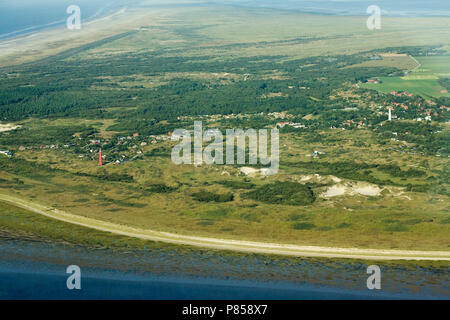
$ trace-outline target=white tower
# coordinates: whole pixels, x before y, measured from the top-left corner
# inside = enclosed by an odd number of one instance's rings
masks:
[[[388,121],[392,121],[392,110],[389,106],[388,117]]]

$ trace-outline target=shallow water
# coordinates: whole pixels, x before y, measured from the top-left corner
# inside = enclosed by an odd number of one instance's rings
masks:
[[[66,25],[67,18],[71,16],[65,12],[70,5],[77,4],[81,9],[81,18],[83,22],[103,16],[135,2],[135,0],[79,0],[75,1],[69,0],[46,0],[42,1],[26,0],[0,1],[0,40],[14,37],[42,30],[48,28],[52,28]]]
[[[11,270],[0,270],[0,282],[2,286],[0,293],[0,299],[91,299],[100,300],[104,299],[165,300],[233,300],[237,299],[254,300],[294,300],[317,299],[374,299],[373,295],[361,295],[342,292],[335,292],[304,287],[283,286],[278,284],[267,284],[263,285],[256,282],[237,281],[229,282],[221,280],[207,279],[195,280],[182,278],[142,277],[118,275],[118,279],[111,276],[103,276],[89,272],[82,274],[81,290],[68,290],[66,286],[66,276],[63,269],[57,274],[42,274],[34,272],[19,273]]]
[[[33,241],[24,241],[0,238],[0,299],[167,299],[171,300],[198,299],[258,299],[269,300],[288,299],[297,300],[320,299],[445,299],[450,297],[448,290],[449,269],[438,270],[419,268],[413,270],[383,267],[383,291],[369,291],[366,287],[366,266],[362,264],[348,264],[344,262],[328,264],[312,260],[299,260],[297,264],[254,255],[226,256],[215,253],[195,251],[184,253],[156,250],[141,252],[118,253],[108,250],[88,250],[84,248]],[[79,265],[82,271],[81,290],[69,291],[66,286],[67,275],[66,268],[70,265]]]

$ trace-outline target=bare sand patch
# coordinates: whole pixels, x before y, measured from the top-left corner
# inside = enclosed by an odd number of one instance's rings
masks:
[[[330,187],[326,192],[322,194],[322,197],[331,197],[342,196],[346,194],[346,187],[344,186],[335,185],[335,186]]]
[[[69,30],[64,27],[59,27],[30,34],[0,41],[0,66],[15,65],[39,59],[59,53],[63,51],[81,46],[85,44],[123,33],[144,26],[155,26],[160,25],[167,15],[167,10],[151,8],[153,9],[123,9],[111,15],[83,23],[81,30]]]
[[[259,170],[254,168],[248,167],[241,167],[240,170],[241,173],[247,176],[253,176],[259,173]]]
[[[323,193],[322,192],[321,197],[329,198],[330,197],[344,196],[345,195],[352,196],[356,195],[371,196],[379,196],[384,189],[379,188],[377,185],[366,184],[360,182],[355,184],[356,183],[337,184],[330,187]]]
[[[11,124],[0,124],[0,132],[5,132],[14,130],[19,128],[22,126]]]
[[[382,190],[378,186],[372,185],[366,185],[364,186],[358,186],[353,189],[356,193],[367,196],[379,196]]]

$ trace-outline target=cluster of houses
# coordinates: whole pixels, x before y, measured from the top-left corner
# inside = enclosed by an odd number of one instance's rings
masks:
[[[270,117],[272,117],[278,119],[290,119],[294,118],[294,116],[286,112],[273,112],[266,114]]]
[[[303,128],[307,128],[306,125],[299,123],[295,123],[291,121],[287,121],[289,122],[278,122],[277,125],[278,128],[283,128],[287,126],[289,126],[298,129]]]
[[[400,107],[402,108],[406,111],[410,108],[406,105],[402,103],[394,103],[392,104],[396,107]]]
[[[313,151],[312,156],[315,160],[316,159],[320,158],[321,155],[325,155],[327,153],[323,151],[319,151],[315,150],[317,151]]]
[[[367,83],[375,84],[379,84],[379,80],[377,79],[369,79],[368,78]]]
[[[205,120],[209,122],[217,121],[221,120],[238,119],[247,119],[255,115],[253,114],[240,114],[242,113],[236,114],[232,113],[232,114],[225,115],[221,114],[208,115],[188,116],[179,116],[178,115],[177,120],[182,121],[196,121]],[[264,114],[262,111],[259,115],[263,116]]]
[[[417,103],[413,105],[416,105],[419,109],[422,114],[423,115],[420,117],[414,119],[419,122],[422,121],[432,121],[432,116],[439,117],[439,112],[437,111],[433,112],[432,109],[426,109],[421,103]],[[404,112],[410,110],[410,106],[404,103],[398,103],[394,102],[391,106],[388,106],[388,120],[390,121],[394,119],[402,119],[398,116],[392,112],[398,109]],[[450,111],[450,108],[446,106],[440,106],[441,113],[445,112]],[[377,109],[385,109],[385,106],[378,106]],[[429,105],[436,106],[436,103],[429,102]],[[383,114],[385,113],[379,110],[378,114]],[[343,123],[346,125],[352,125],[349,123]]]
[[[395,96],[398,97],[412,97],[413,95],[413,94],[406,91],[399,92],[393,91],[391,92],[390,93],[390,94]]]
[[[420,117],[415,120],[419,122],[424,121],[429,121],[433,120],[431,118],[431,116],[427,116],[423,118]]]
[[[357,128],[361,128],[367,125],[362,121],[347,120],[343,122],[343,125],[346,126],[357,126]]]

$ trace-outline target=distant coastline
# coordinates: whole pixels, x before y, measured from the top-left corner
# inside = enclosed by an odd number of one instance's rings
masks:
[[[364,0],[357,1],[345,0],[340,1],[320,0],[313,1],[303,0],[295,1],[287,0],[283,1],[275,0],[249,0],[245,1],[239,0],[213,0],[212,2],[219,4],[221,3],[235,6],[246,7],[275,9],[295,11],[305,13],[344,16],[365,16],[367,7],[371,5],[378,5],[382,10],[382,15],[389,17],[450,17],[450,5],[448,1],[442,0],[421,1],[401,0],[392,1],[386,0],[379,0],[376,2]]]
[[[195,3],[173,3],[150,5],[134,5],[133,8],[161,8],[184,7],[207,6],[224,5],[240,7],[281,10],[300,12],[308,14],[330,15],[337,16],[366,16],[366,9],[369,1],[363,1],[349,5],[351,1],[343,1],[339,3],[328,1],[316,1],[318,2],[307,1],[293,2],[289,1],[283,2],[267,0],[258,1],[215,0]],[[405,1],[399,1],[394,4],[387,4],[382,1],[379,4],[382,9],[382,14],[387,17],[429,17],[450,17],[450,5],[443,4],[443,7],[438,5],[439,0],[429,3],[423,7],[418,6],[418,4],[408,3],[408,6],[404,6]],[[0,41],[12,39],[25,36],[45,30],[63,26],[68,15],[64,12],[56,20],[50,21],[32,26],[25,26],[19,27],[15,30],[7,29],[2,30],[2,26],[0,23]],[[132,3],[122,0],[120,5],[115,3],[109,3],[98,8],[88,10],[88,18],[83,18],[83,22],[90,22],[99,18],[105,17],[124,8]],[[6,16],[10,13],[7,11],[2,13]]]
[[[0,41],[11,40],[13,39],[26,37],[43,31],[58,28],[65,26],[67,17],[70,16],[64,11],[62,11],[61,15],[58,15],[58,19],[44,23],[42,23],[32,26],[24,26],[12,31],[7,29],[2,30],[0,24]],[[121,6],[115,6],[108,4],[109,5],[104,5],[97,9],[87,10],[88,14],[87,18],[83,16],[84,11],[82,11],[82,22],[87,23],[92,22],[99,19],[107,17],[112,14],[119,12],[125,8],[125,5]],[[8,15],[8,12],[5,13]]]

